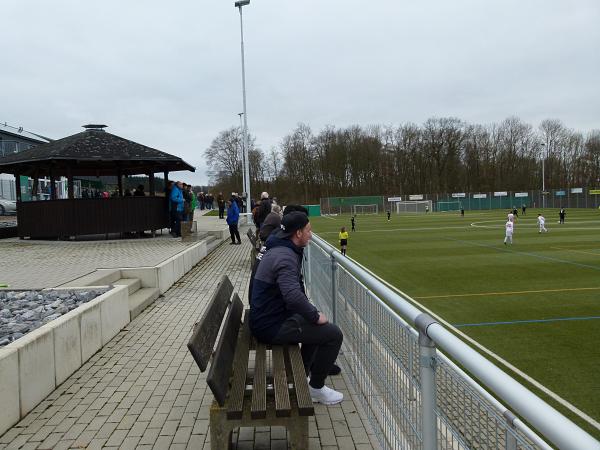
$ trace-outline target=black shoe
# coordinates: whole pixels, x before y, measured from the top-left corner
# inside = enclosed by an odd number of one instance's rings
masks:
[[[339,375],[341,372],[341,368],[337,365],[334,363],[332,367],[329,372],[329,375],[332,376]]]
[[[235,242],[232,242],[228,245],[235,245]]]
[[[241,242],[237,242],[237,243],[234,244],[236,245],[241,245]]]

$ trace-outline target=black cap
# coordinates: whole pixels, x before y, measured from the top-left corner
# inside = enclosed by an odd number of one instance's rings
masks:
[[[283,214],[286,215],[290,213],[295,211],[299,211],[305,213],[308,217],[309,213],[308,210],[303,206],[301,205],[291,204],[285,206]]]
[[[287,238],[291,236],[295,232],[305,227],[309,222],[308,216],[304,212],[294,211],[283,216],[280,226],[281,229],[277,232],[276,236],[279,238]]]

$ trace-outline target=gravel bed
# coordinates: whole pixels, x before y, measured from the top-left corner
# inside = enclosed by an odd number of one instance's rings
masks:
[[[31,291],[0,291],[0,347],[4,346],[47,323],[108,291],[108,289],[92,289],[88,290]]]

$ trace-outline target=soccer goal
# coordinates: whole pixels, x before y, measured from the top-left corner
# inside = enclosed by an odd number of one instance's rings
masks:
[[[426,213],[432,211],[432,200],[415,200],[413,201],[402,201],[394,202],[396,206],[395,207],[397,214],[410,213]]]
[[[353,215],[357,215],[378,214],[378,205],[376,204],[370,204],[368,205],[353,205]]]
[[[443,212],[454,211],[460,211],[462,204],[460,201],[439,201],[436,203],[437,211]]]

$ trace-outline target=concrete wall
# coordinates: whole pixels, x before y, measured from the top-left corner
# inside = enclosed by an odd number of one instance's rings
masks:
[[[31,332],[0,350],[0,419],[0,434],[2,434],[30,411],[78,369],[87,360],[129,323],[129,314],[127,286],[115,286],[114,288],[80,307]]]

